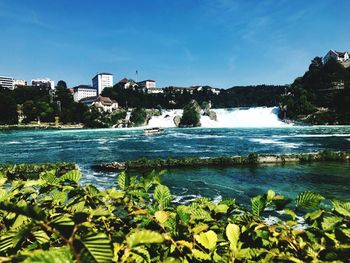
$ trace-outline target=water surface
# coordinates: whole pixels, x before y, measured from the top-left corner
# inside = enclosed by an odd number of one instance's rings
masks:
[[[142,129],[134,130],[99,129],[83,130],[25,131],[0,132],[0,163],[33,163],[67,161],[78,163],[84,174],[83,183],[91,182],[102,187],[109,187],[115,184],[116,173],[105,173],[93,171],[90,165],[101,162],[122,161],[144,157],[151,158],[162,158],[188,156],[210,157],[217,156],[245,155],[252,152],[263,153],[287,153],[310,152],[322,150],[350,150],[350,126],[321,126],[289,127],[273,128],[234,128],[218,129],[210,128],[188,129],[166,129],[164,133],[150,136],[144,135]],[[348,164],[340,163],[317,163],[305,165],[293,165],[250,168],[232,168],[218,169],[210,168],[178,170],[170,170],[164,178],[164,182],[172,187],[175,194],[181,196],[183,200],[196,196],[209,196],[214,198],[233,197],[244,200],[254,195],[263,193],[270,188],[293,197],[298,191],[311,190],[320,192],[331,197],[336,196],[350,199],[350,170]]]

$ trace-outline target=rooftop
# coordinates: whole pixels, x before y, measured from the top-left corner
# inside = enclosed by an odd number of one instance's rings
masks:
[[[97,73],[95,76],[95,77],[99,75],[109,75],[113,76],[113,74],[105,72],[100,72],[102,73]]]
[[[74,90],[81,89],[91,89],[95,90],[97,89],[89,85],[79,85],[75,87],[73,87]]]
[[[140,81],[137,83],[150,82],[157,82],[154,80],[142,80],[144,81]]]

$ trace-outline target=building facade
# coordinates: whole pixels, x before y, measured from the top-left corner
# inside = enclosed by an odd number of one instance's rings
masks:
[[[5,88],[9,88],[7,89],[13,90],[14,88],[14,79],[13,77],[1,76],[0,77],[0,86],[4,87]]]
[[[118,109],[118,103],[114,100],[112,100],[108,97],[104,97],[100,95],[99,95],[96,100],[92,103],[91,107],[95,107],[96,108],[100,111],[108,112],[112,112]]]
[[[164,93],[163,89],[161,88],[148,88],[146,89],[148,94],[157,94]]]
[[[27,81],[23,80],[14,80],[14,88],[20,87],[27,86]]]
[[[75,102],[79,102],[81,100],[85,98],[96,97],[97,95],[97,91],[94,87],[86,85],[80,85],[78,86],[73,88],[73,97]]]
[[[92,86],[97,90],[97,94],[100,95],[105,87],[113,87],[113,75],[109,73],[98,73],[92,80]]]
[[[156,88],[156,81],[152,80],[143,80],[145,81],[137,82],[137,85],[142,88],[150,89],[152,88]]]
[[[41,87],[53,89],[55,88],[54,83],[55,82],[48,78],[44,78],[42,79],[33,79],[31,82],[32,86],[39,87]]]
[[[323,61],[324,59],[324,63],[326,63],[331,59],[333,59],[339,62],[345,62],[349,60],[350,58],[350,54],[347,52],[341,52],[333,50],[331,50],[324,56]]]

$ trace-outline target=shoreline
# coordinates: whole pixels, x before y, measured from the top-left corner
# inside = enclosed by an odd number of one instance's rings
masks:
[[[21,124],[17,124],[15,125],[0,125],[0,131],[22,130],[56,130],[75,129],[84,129],[83,125],[81,124],[74,124],[70,125],[64,124],[57,125],[43,124],[34,124],[36,125],[28,124],[23,125]]]
[[[57,125],[59,126],[51,125],[0,125],[0,131],[11,131],[42,130],[104,130],[127,131],[142,130],[148,128],[154,128],[156,127],[145,126],[125,128],[114,128],[110,127],[102,128],[86,128],[81,124],[75,124],[73,125]],[[334,127],[332,128],[341,127],[346,127],[350,126],[350,124],[330,124],[316,125],[308,124],[302,125],[298,123],[293,124],[289,124],[278,126],[262,126],[256,127],[252,126],[230,127],[200,127],[202,126],[196,127],[160,127],[166,129],[274,129],[297,128],[313,128],[313,127],[317,128],[328,127],[326,128]]]
[[[164,169],[173,168],[208,167],[223,167],[246,166],[270,164],[302,163],[330,161],[350,162],[350,151],[320,151],[322,152],[293,154],[260,154],[252,153],[246,156],[227,156],[203,158],[199,157],[167,158],[169,159],[151,159],[143,158],[136,160],[131,160],[124,162],[118,162],[118,161],[107,163],[103,163],[92,165],[92,169],[99,171],[109,171],[142,170]]]

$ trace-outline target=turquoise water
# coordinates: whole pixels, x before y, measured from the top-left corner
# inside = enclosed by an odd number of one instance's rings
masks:
[[[288,127],[259,129],[255,128],[213,129],[206,128],[200,129],[166,129],[165,133],[151,136],[145,136],[142,130],[118,130],[112,129],[94,130],[19,131],[0,132],[0,163],[32,163],[66,161],[78,163],[84,174],[83,183],[91,182],[101,187],[109,187],[115,184],[116,173],[105,173],[93,171],[90,165],[102,162],[121,161],[143,157],[154,158],[161,158],[185,156],[199,156],[204,157],[228,155],[244,155],[252,152],[265,153],[283,153],[310,152],[327,149],[332,150],[350,150],[350,126],[318,127],[310,126],[306,127]],[[180,202],[199,196],[208,196],[214,198],[235,197],[244,202],[250,197],[264,192],[270,188],[292,197],[298,192],[305,190],[311,190],[320,192],[330,197],[340,197],[350,199],[350,164],[338,163],[274,166],[251,168],[200,169],[170,170],[163,178],[164,183],[170,186]]]

